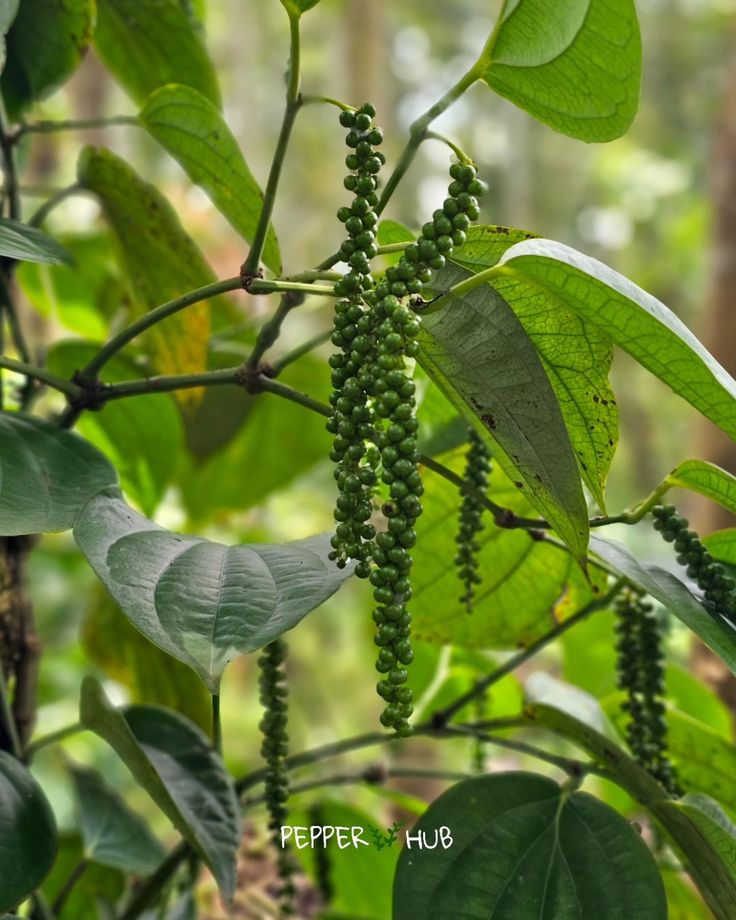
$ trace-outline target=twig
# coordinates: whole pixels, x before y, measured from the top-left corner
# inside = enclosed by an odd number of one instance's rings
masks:
[[[63,393],[73,400],[81,397],[83,393],[82,389],[74,383],[58,376],[42,368],[36,367],[25,362],[0,356],[0,367],[4,368],[31,379],[37,380],[58,391]]]
[[[9,740],[11,752],[16,758],[21,759],[23,755],[22,746],[13,714],[2,664],[0,660],[0,716]]]

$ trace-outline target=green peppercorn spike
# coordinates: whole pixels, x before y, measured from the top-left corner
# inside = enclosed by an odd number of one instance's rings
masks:
[[[459,600],[465,605],[467,613],[472,613],[477,586],[482,580],[479,574],[478,554],[479,550],[478,537],[483,528],[482,516],[484,508],[479,499],[479,494],[484,494],[487,488],[490,469],[490,453],[480,438],[472,428],[468,433],[469,446],[466,456],[465,481],[475,491],[463,493],[460,509],[460,524],[456,539],[458,550],[455,560],[459,577],[464,590]]]
[[[628,743],[637,761],[655,777],[671,795],[680,795],[676,774],[667,754],[667,727],[664,701],[664,656],[661,625],[651,605],[631,590],[621,595],[616,604],[616,618],[618,687],[627,694],[622,708],[628,715],[626,734]]]

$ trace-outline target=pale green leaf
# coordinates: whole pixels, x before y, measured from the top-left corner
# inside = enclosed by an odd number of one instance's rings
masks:
[[[253,241],[263,203],[263,195],[246,162],[235,138],[214,104],[192,87],[180,85],[167,85],[156,90],[146,101],[140,113],[141,122],[149,132],[182,166],[191,180],[206,192],[220,212],[247,242]],[[263,262],[277,275],[282,270],[278,244],[274,232],[270,227],[263,255]]]
[[[608,381],[612,358],[612,344],[608,336],[595,326],[585,322],[556,297],[513,279],[498,278],[493,284],[515,313],[538,351],[559,404],[583,479],[601,510],[605,511],[604,488],[618,439],[618,413],[613,392]],[[453,252],[452,259],[475,273],[495,266],[508,248],[533,236],[525,231],[493,226],[478,226],[469,228],[466,243]]]
[[[684,488],[698,493],[709,499],[718,503],[736,515],[736,478],[726,471],[712,463],[699,460],[687,460],[677,466],[667,477],[666,482],[672,486]]]
[[[18,221],[0,217],[0,256],[4,256],[15,260],[56,265],[70,263],[73,259],[66,249],[42,231]]]
[[[351,568],[340,570],[327,558],[330,548],[328,534],[282,545],[253,544],[229,547],[198,538],[171,533],[131,510],[115,492],[100,494],[87,505],[76,521],[74,536],[91,565],[133,624],[157,646],[196,670],[211,692],[217,692],[224,668],[237,656],[259,649],[297,624],[301,619],[331,596],[351,573]]]
[[[579,560],[586,555],[588,536],[588,515],[577,464],[559,404],[537,350],[506,300],[486,284],[450,301],[424,317],[419,339],[421,349],[418,360],[430,377],[465,415],[472,417],[477,428],[494,441],[499,450],[495,451],[509,476],[523,481],[529,500],[546,517]],[[445,291],[470,277],[469,271],[451,263],[431,281],[434,291]]]
[[[618,345],[731,436],[736,438],[736,383],[677,317],[663,304],[609,267],[562,244],[546,240],[530,240],[511,247],[500,260],[497,271],[503,276],[513,278],[536,287],[563,303],[586,322],[598,327]]]
[[[624,134],[631,124],[638,109],[641,74],[641,44],[634,0],[569,0],[564,4],[550,3],[546,0],[505,0],[498,23],[477,64],[481,77],[492,89],[556,130],[587,142],[609,141]]]
[[[78,163],[78,177],[81,185],[98,196],[106,218],[117,238],[120,263],[131,282],[134,299],[134,313],[140,314],[198,287],[212,283],[216,278],[200,250],[182,226],[173,208],[155,186],[143,181],[127,163],[108,150],[88,147],[82,151]],[[207,345],[210,329],[210,310],[207,304],[199,303],[170,317],[148,333],[147,341],[154,369],[164,374],[193,373],[205,370],[207,363]],[[190,405],[195,391],[184,391],[180,401]]]

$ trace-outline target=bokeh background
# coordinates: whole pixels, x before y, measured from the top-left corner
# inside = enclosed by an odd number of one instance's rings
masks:
[[[491,189],[482,203],[482,221],[527,229],[584,250],[632,278],[678,313],[733,374],[736,364],[736,0],[639,0],[645,60],[641,111],[629,135],[605,146],[588,146],[557,134],[477,85],[435,125],[475,157]],[[324,0],[303,21],[303,89],[355,103],[373,100],[385,132],[389,163],[401,149],[409,124],[475,60],[499,4],[493,0]],[[321,423],[294,412],[274,426],[263,411],[213,454],[206,445],[187,450],[176,430],[160,463],[182,471],[154,511],[157,521],[227,542],[292,539],[331,528],[332,482]],[[90,670],[102,677],[115,700],[159,697],[207,722],[206,703],[179,674],[165,674],[110,606],[68,534],[46,538],[33,555],[31,589],[43,651],[39,720],[45,732],[75,721],[80,678]],[[294,750],[370,729],[377,723],[369,594],[364,585],[350,584],[291,635]],[[223,90],[226,116],[255,175],[264,182],[282,113],[282,89],[288,43],[287,20],[277,0],[201,0],[198,6]],[[682,459],[698,456],[735,469],[735,446],[625,355],[617,354],[612,378],[621,414],[621,440],[607,495],[613,513],[644,496]],[[173,161],[139,129],[117,126],[37,136],[24,149],[24,207],[30,212],[49,191],[73,182],[77,152],[87,142],[118,151],[169,197],[220,277],[235,275],[245,254],[242,242]],[[117,325],[125,296],[96,203],[76,196],[56,209],[47,226],[87,255],[85,284],[68,271],[24,267],[20,277],[27,304],[26,323],[50,353],[65,338],[98,338]],[[344,200],[342,134],[331,106],[309,105],[299,117],[274,216],[288,274],[308,268],[334,250],[341,234],[333,213]],[[603,615],[531,664],[519,677],[537,682],[566,680],[598,695],[614,690],[611,618]],[[724,703],[692,680],[695,672],[733,701],[733,690],[714,664],[673,624],[671,685],[679,701],[724,736],[732,737],[732,717]],[[229,668],[223,691],[226,760],[237,775],[258,765],[256,668],[251,658]],[[34,113],[41,119],[99,118],[136,112],[91,52],[72,80]],[[392,204],[390,217],[418,227],[444,197],[449,152],[441,143],[427,142]],[[437,781],[392,782],[401,795],[378,789],[347,789],[339,794],[381,824],[410,814],[418,799],[431,800],[443,787]],[[428,707],[435,692],[448,693],[447,678],[460,687],[488,658],[419,648],[417,672]],[[290,315],[276,354],[330,327],[329,303],[313,300]],[[471,744],[436,744],[415,740],[398,757],[452,769],[470,769]],[[124,770],[100,744],[81,736],[65,745],[66,755],[99,765],[143,807]],[[62,823],[71,821],[71,798],[52,749],[36,762]],[[238,347],[245,352],[251,331],[276,307],[273,298],[247,298],[235,297],[243,322]],[[681,495],[677,503],[704,532],[733,524],[724,513]],[[664,558],[664,547],[646,527],[615,534],[649,558]],[[491,702],[493,714],[516,711],[523,694],[517,677],[498,685]],[[296,374],[296,384],[324,393],[325,347]],[[533,765],[515,754],[486,750],[489,769]],[[199,434],[204,439],[221,424],[222,402],[213,401]],[[356,764],[386,757],[370,751],[352,758]],[[223,352],[234,349],[227,330],[220,332]],[[610,800],[626,808],[622,794],[607,789]],[[96,297],[88,298],[91,271]]]

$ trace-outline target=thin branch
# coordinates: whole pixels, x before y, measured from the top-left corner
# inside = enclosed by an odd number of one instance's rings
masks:
[[[202,372],[197,374],[163,375],[111,384],[101,384],[99,390],[95,394],[95,398],[103,403],[132,396],[153,394],[202,387],[206,387],[222,385],[242,385],[242,370],[238,367]]]
[[[246,281],[244,286],[248,293],[256,295],[279,293],[296,293],[311,294],[317,296],[337,296],[332,287],[308,283],[293,282],[282,279],[267,280],[255,278]],[[315,274],[324,274],[319,271]]]
[[[515,670],[578,623],[589,617],[593,613],[607,607],[624,587],[625,581],[620,578],[603,597],[594,599],[574,614],[551,630],[524,650],[513,656],[489,675],[476,683],[474,687],[445,708],[437,711],[432,715],[432,722],[436,725],[443,726],[468,704],[487,691],[487,689]]]
[[[0,152],[2,156],[2,166],[4,177],[4,186],[8,199],[8,213],[11,219],[21,220],[21,206],[15,155],[12,137],[9,132],[8,117],[4,103],[0,98]]]
[[[140,126],[140,120],[138,116],[129,116],[121,115],[117,116],[83,119],[57,120],[40,120],[22,124],[12,136],[11,140],[15,144],[24,134],[46,134],[70,131],[85,130],[118,126]]]
[[[85,731],[84,725],[78,722],[41,736],[37,739],[32,741],[27,747],[25,752],[26,760],[29,761],[41,750],[54,744],[59,743],[67,738],[79,733]]]
[[[90,864],[87,858],[83,857],[74,867],[60,890],[51,907],[54,915],[59,916],[75,886]]]
[[[306,341],[284,355],[279,359],[271,364],[271,372],[273,376],[277,376],[288,366],[321,345],[329,341],[332,334],[332,330],[327,330]]]
[[[256,276],[258,271],[266,241],[282,169],[296,116],[301,106],[300,89],[300,50],[299,15],[289,13],[290,39],[289,67],[285,109],[279,136],[273,158],[258,223],[251,247],[241,270],[244,278]]]
[[[52,195],[48,200],[41,204],[29,219],[29,225],[36,227],[40,227],[45,221],[51,212],[68,198],[74,195],[86,193],[79,183],[75,182],[66,187],[59,190]]]
[[[94,380],[106,363],[126,345],[146,331],[163,320],[188,307],[224,293],[241,289],[242,284],[239,276],[212,283],[186,293],[150,311],[122,330],[103,346],[81,372],[82,377]]]
[[[21,759],[23,755],[22,746],[16,724],[13,714],[3,668],[0,660],[0,721],[6,732],[10,743],[11,752],[16,758]]]
[[[186,841],[182,840],[162,862],[153,874],[146,879],[136,891],[117,920],[137,920],[149,906],[153,904],[161,891],[175,873],[179,866],[193,850]]]
[[[73,399],[79,399],[83,394],[82,389],[74,383],[58,376],[46,370],[21,361],[6,357],[0,355],[0,367],[4,368],[31,379],[37,380]]]

